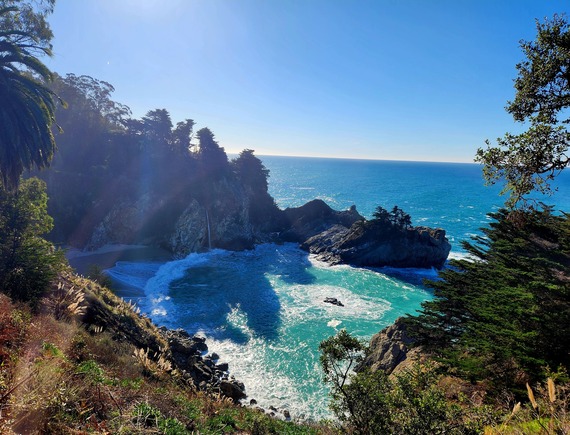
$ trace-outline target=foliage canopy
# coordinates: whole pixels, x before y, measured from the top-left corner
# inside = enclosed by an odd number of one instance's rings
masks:
[[[368,350],[367,346],[349,334],[344,329],[320,343],[321,355],[320,359],[324,375],[324,379],[331,387],[331,409],[342,424],[345,432],[359,434],[433,434],[437,433],[460,434],[478,433],[476,425],[468,422],[458,405],[450,404],[437,384],[438,376],[433,367],[419,365],[392,378],[382,371],[371,371],[367,369],[356,373],[352,370],[357,367]]]
[[[28,5],[20,9],[14,6],[15,2],[0,2],[0,101],[0,122],[3,126],[0,132],[0,181],[6,189],[15,189],[24,170],[47,167],[57,146],[50,128],[55,119],[56,99],[54,93],[46,86],[52,79],[52,72],[38,59],[39,55],[51,55],[51,48],[49,44],[52,35],[45,20],[45,15],[52,10],[36,12]]]
[[[410,331],[417,336],[418,342],[437,355],[461,375],[473,380],[492,379],[508,387],[529,378],[538,379],[547,368],[570,367],[570,278],[568,274],[570,263],[570,221],[567,215],[555,216],[550,208],[526,211],[523,220],[513,221],[505,209],[491,216],[495,219],[473,243],[464,242],[464,246],[471,259],[451,260],[451,267],[439,273],[442,280],[429,282],[428,286],[434,290],[435,299],[423,303],[419,316],[409,316]]]
[[[567,110],[570,106],[570,28],[566,17],[555,15],[552,19],[541,22],[537,21],[537,36],[535,41],[521,41],[521,47],[526,59],[517,65],[518,75],[515,81],[516,94],[514,100],[508,103],[506,109],[515,120],[529,125],[527,131],[519,134],[507,134],[502,138],[497,139],[497,146],[493,146],[487,141],[487,148],[478,150],[475,160],[484,164],[484,175],[489,185],[504,181],[505,185],[502,192],[509,195],[506,204],[509,209],[521,205],[525,208],[529,206],[529,194],[535,190],[543,194],[552,194],[551,182],[557,174],[570,164],[567,152],[570,145],[570,134],[567,129],[569,120]]]
[[[63,263],[63,256],[61,251],[56,251],[51,244],[41,237],[53,227],[53,221],[47,213],[47,196],[45,190],[45,183],[37,179],[29,179],[20,184],[18,191],[10,192],[0,188],[0,289],[15,299],[32,302],[33,305],[47,288]]]

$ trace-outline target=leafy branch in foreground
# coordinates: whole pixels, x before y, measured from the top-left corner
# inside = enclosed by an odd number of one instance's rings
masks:
[[[484,176],[488,184],[505,183],[502,193],[509,195],[505,205],[510,209],[521,205],[525,208],[529,207],[529,194],[535,190],[543,194],[552,194],[551,182],[560,172],[570,164],[570,159],[567,153],[570,145],[570,134],[567,130],[567,125],[570,119],[559,119],[567,114],[567,110],[570,104],[570,28],[566,17],[555,15],[552,19],[537,23],[537,36],[535,41],[522,41],[521,46],[526,59],[517,65],[518,76],[515,82],[516,95],[514,101],[509,102],[506,109],[516,121],[530,123],[528,130],[518,135],[507,133],[504,137],[497,140],[497,146],[493,146],[487,141],[487,149],[478,149],[475,161],[484,164]]]

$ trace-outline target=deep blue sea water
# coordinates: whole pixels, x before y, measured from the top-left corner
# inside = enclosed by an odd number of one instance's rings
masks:
[[[247,393],[267,409],[270,405],[289,410],[294,417],[317,419],[329,417],[326,387],[322,384],[318,356],[318,343],[342,328],[361,338],[367,339],[401,315],[414,312],[431,294],[420,285],[423,278],[436,277],[436,271],[407,269],[359,269],[346,266],[328,266],[315,261],[293,244],[279,245],[266,244],[249,251],[237,253],[217,250],[204,254],[192,254],[185,259],[164,263],[120,262],[108,272],[118,282],[129,288],[137,303],[157,324],[186,329],[191,333],[201,333],[207,337],[209,349],[230,364],[231,373],[246,384]],[[280,207],[298,206],[319,197],[336,209],[345,209],[354,204],[363,216],[370,217],[377,204],[390,209],[396,204],[411,215],[413,224],[445,228],[452,246],[452,257],[465,255],[459,241],[466,240],[489,222],[488,213],[497,210],[503,203],[498,187],[484,187],[480,167],[472,164],[426,163],[305,158],[267,156],[261,158],[270,172],[269,189]],[[562,210],[570,210],[570,173],[564,173],[558,180],[560,191],[546,202]],[[322,302],[328,296],[341,300],[345,306],[339,307]]]

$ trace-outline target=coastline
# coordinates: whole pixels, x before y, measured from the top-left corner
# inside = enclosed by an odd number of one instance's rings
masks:
[[[164,249],[157,247],[141,245],[130,245],[119,244],[115,245],[106,245],[94,251],[84,251],[74,248],[68,249],[65,254],[70,265],[77,274],[86,276],[94,265],[102,270],[114,267],[118,261],[122,261],[153,262],[153,261],[164,262],[172,260],[173,258],[172,254]]]

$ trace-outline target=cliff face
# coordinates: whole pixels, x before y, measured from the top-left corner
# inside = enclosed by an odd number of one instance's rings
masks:
[[[234,250],[251,249],[257,239],[258,232],[250,220],[249,211],[252,199],[243,187],[231,183],[226,180],[221,180],[214,188],[212,197],[216,198],[206,207],[195,200],[191,201],[177,220],[169,242],[169,248],[178,256],[184,256],[192,252],[196,252],[210,247]]]
[[[347,263],[357,266],[366,266],[381,267],[385,266],[398,267],[428,268],[432,267],[442,268],[451,249],[444,230],[425,227],[397,228],[388,224],[382,224],[371,221],[354,223],[350,228],[340,225],[334,226],[308,239],[302,244],[302,248],[317,256],[320,260],[333,264]]]
[[[364,219],[357,211],[355,205],[345,211],[338,211],[334,210],[323,201],[319,199],[315,199],[300,207],[294,208],[288,208],[283,211],[283,216],[282,229],[280,236],[281,240],[302,243],[314,236],[330,229],[335,226],[350,227],[356,222]]]
[[[335,211],[322,200],[314,200],[300,207],[279,210],[267,192],[243,184],[231,177],[223,177],[205,187],[206,192],[196,192],[196,196],[173,196],[167,198],[145,192],[137,200],[117,202],[94,229],[87,248],[95,249],[103,245],[113,243],[159,245],[169,250],[179,257],[211,248],[235,250],[252,249],[256,243],[269,242],[296,242],[323,261],[333,264],[343,263],[357,266],[442,268],[451,249],[444,230],[424,227],[403,228],[374,220],[366,221],[353,206],[347,211]]]
[[[367,367],[372,371],[382,370],[388,374],[390,374],[406,365],[405,361],[411,360],[419,357],[419,350],[416,348],[409,350],[413,340],[408,336],[405,323],[402,318],[398,318],[393,324],[383,329],[378,333],[373,336],[370,342],[370,352],[362,363],[356,370],[360,371]]]
[[[240,250],[253,248],[254,244],[270,240],[269,232],[275,230],[281,211],[276,207],[267,193],[262,194],[255,192],[230,178],[222,178],[210,186],[208,197],[200,200],[191,197],[181,198],[165,198],[146,193],[135,201],[122,201],[115,204],[95,228],[85,249],[96,249],[106,244],[128,244],[137,243],[151,245],[159,245],[171,251],[178,257],[210,248]],[[259,214],[259,203],[263,203],[262,211],[268,218],[250,216],[252,208]],[[277,215],[277,219],[270,218]]]

